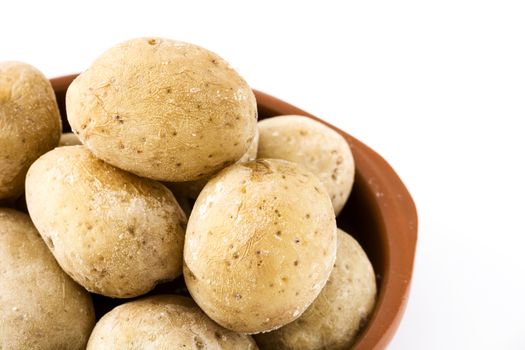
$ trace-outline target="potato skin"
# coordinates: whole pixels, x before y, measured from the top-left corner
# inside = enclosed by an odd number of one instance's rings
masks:
[[[31,163],[41,155],[54,148],[58,143],[61,130],[61,121],[55,95],[50,83],[41,72],[27,64],[19,62],[0,62],[0,199],[15,198],[21,195],[24,189],[24,181],[26,173]]]
[[[11,209],[0,208],[0,349],[23,349],[44,350],[67,349],[84,349],[91,331],[95,324],[95,313],[90,295],[63,272],[44,243],[27,215]]]
[[[141,295],[152,289],[157,283],[173,279],[181,274],[183,240],[186,218],[171,192],[159,182],[138,177],[114,167],[96,158],[83,146],[57,147],[40,158],[31,166],[26,179],[26,196],[29,213],[35,225],[63,269],[76,281],[90,291],[112,297],[126,298]]]
[[[376,282],[373,268],[365,253],[357,241],[344,231],[338,229],[338,243],[336,263],[328,281],[318,298],[314,302],[297,320],[269,333],[255,335],[256,340],[261,349],[306,350],[332,349],[337,350],[349,349],[354,342],[359,331],[366,323],[374,308],[376,297]]]
[[[347,142],[340,134],[319,122],[303,116],[290,116],[275,117],[263,120],[258,123],[260,137],[258,153],[258,158],[268,158],[283,159],[300,164],[320,178],[330,196],[337,216],[344,206],[350,194],[354,179],[355,167],[353,156]]]
[[[209,181],[198,197],[188,223],[184,251],[184,276],[189,292],[204,312],[223,327],[243,333],[256,333],[272,330],[292,321],[301,315],[317,296],[326,282],[333,267],[336,250],[336,228],[334,212],[328,195],[320,182],[315,176],[297,164],[281,160],[259,160],[230,166]]]
[[[87,350],[122,349],[137,350],[156,349],[183,349],[234,350],[256,350],[257,346],[250,336],[232,332],[218,325],[206,316],[190,298],[173,295],[160,295],[158,296],[148,297],[127,303],[117,307],[104,316],[97,324],[89,340]]]
[[[66,102],[68,119],[74,131],[83,143],[99,158],[115,166],[141,176],[163,181],[177,182],[195,180],[215,173],[226,166],[232,164],[245,154],[255,134],[257,118],[256,102],[252,91],[245,81],[221,58],[213,53],[195,45],[161,38],[140,38],[121,43],[105,52],[92,64],[90,68],[75,79],[67,91]]]
[[[60,147],[63,146],[67,146],[82,145],[82,144],[78,138],[74,133],[63,133],[60,138],[58,146]]]
[[[166,183],[166,186],[175,193],[180,196],[183,196],[192,199],[196,199],[206,184],[213,176],[209,176],[198,180],[185,182],[173,183]],[[239,163],[251,161],[257,159],[257,154],[259,135],[258,131],[256,131],[256,134],[248,150],[236,163]]]

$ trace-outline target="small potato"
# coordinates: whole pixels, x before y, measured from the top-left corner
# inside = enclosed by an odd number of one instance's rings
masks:
[[[141,38],[123,42],[108,50],[93,63],[90,68],[75,79],[67,91],[66,103],[68,119],[73,129],[83,143],[99,158],[115,166],[141,176],[163,181],[176,182],[195,180],[208,176],[235,162],[245,154],[255,135],[257,118],[256,102],[253,92],[244,80],[221,58],[212,52],[191,44],[160,38]]]
[[[28,215],[10,209],[0,208],[0,349],[23,349],[44,350],[67,349],[84,349],[91,331],[95,324],[95,316],[93,304],[89,293],[79,286],[62,271],[36,230]]]
[[[193,181],[174,183],[168,183],[165,185],[178,195],[193,199],[196,199],[206,184],[211,178],[212,176]],[[257,157],[258,142],[259,138],[259,133],[257,132],[248,150],[236,163],[248,162],[256,159]]]
[[[35,225],[63,269],[76,281],[90,291],[112,297],[128,298],[146,293],[158,283],[173,279],[181,274],[183,240],[186,217],[171,192],[159,182],[138,177],[116,168],[96,158],[83,146],[67,146],[56,148],[38,159],[28,171],[26,182],[26,196],[29,213]]]
[[[129,350],[158,349],[189,349],[226,350],[256,350],[257,346],[250,336],[236,333],[221,327],[207,317],[190,298],[173,295],[161,295],[145,298],[124,304],[115,308],[100,319],[92,333],[86,350],[125,349]]]
[[[292,321],[301,315],[317,296],[325,284],[333,267],[336,251],[336,228],[334,212],[328,195],[317,177],[297,164],[281,160],[258,160],[234,165],[224,170],[210,180],[198,197],[188,223],[184,251],[184,276],[189,292],[204,312],[223,327],[243,333],[256,333],[272,330]]]
[[[359,331],[366,323],[374,307],[376,296],[376,284],[375,275],[371,264],[358,242],[345,232],[338,229],[338,243],[336,263],[329,279],[326,285],[319,296],[309,308],[295,321],[270,333],[256,335],[256,340],[261,349],[304,350],[313,350],[330,349],[337,350],[349,349],[354,342]]]
[[[80,145],[82,144],[78,138],[74,133],[63,133],[60,138],[59,145],[58,144],[59,147],[64,146],[69,146]]]
[[[0,199],[12,199],[21,195],[24,189],[24,179],[29,166],[41,155],[57,146],[60,137],[61,123],[59,112],[55,96],[50,83],[41,72],[29,65],[18,62],[0,62]]]
[[[350,149],[344,138],[335,131],[317,121],[301,116],[280,116],[260,121],[258,125],[260,136],[258,152],[258,158],[268,158],[283,159],[300,164],[313,173],[321,180],[328,192],[332,201],[336,215],[342,210],[350,194],[354,179],[355,167],[354,160]]]

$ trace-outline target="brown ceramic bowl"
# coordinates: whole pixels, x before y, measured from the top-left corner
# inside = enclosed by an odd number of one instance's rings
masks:
[[[266,94],[255,91],[260,119],[268,118],[273,116],[292,114],[303,115],[322,122],[338,132],[346,139],[352,150],[356,165],[356,174],[354,186],[349,201],[337,219],[339,227],[353,234],[367,253],[377,274],[378,290],[378,300],[371,319],[363,330],[353,348],[355,350],[379,350],[385,348],[396,331],[405,308],[412,274],[417,236],[417,217],[415,205],[407,189],[389,164],[375,152],[361,142],[346,133],[300,109]],[[64,98],[67,88],[76,75],[51,79],[63,119],[64,130],[70,131],[65,114]],[[112,302],[100,298],[104,308],[108,308]]]

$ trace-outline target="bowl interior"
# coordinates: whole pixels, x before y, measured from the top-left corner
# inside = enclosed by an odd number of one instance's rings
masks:
[[[417,234],[417,217],[414,204],[406,188],[391,167],[375,152],[351,136],[302,110],[261,92],[255,91],[258,105],[259,119],[263,119],[278,115],[295,114],[307,116],[322,122],[343,135],[351,147],[356,163],[356,175],[354,185],[349,200],[337,219],[338,226],[353,235],[363,247],[372,263],[377,276],[378,300],[371,319],[363,330],[354,346],[357,350],[372,349],[382,349],[386,347],[397,327],[405,307],[412,272]],[[67,88],[76,75],[52,79],[62,118],[64,131],[71,130],[66,118],[65,103],[65,95]],[[98,317],[115,306],[125,301],[107,298],[97,295],[93,295],[99,313]],[[185,292],[183,279],[179,279],[169,284],[157,286],[153,293],[174,292],[174,288],[181,293]]]

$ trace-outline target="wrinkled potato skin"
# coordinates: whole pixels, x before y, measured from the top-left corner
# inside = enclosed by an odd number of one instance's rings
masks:
[[[26,196],[29,212],[35,225],[63,269],[76,281],[90,291],[112,297],[126,298],[141,295],[152,289],[157,283],[173,279],[181,274],[183,240],[186,218],[171,192],[159,182],[138,177],[114,167],[96,158],[83,146],[57,147],[40,158],[31,167],[26,178]]]
[[[212,176],[201,179],[193,181],[184,182],[176,183],[167,183],[166,186],[179,195],[187,197],[187,198],[196,199],[206,184]],[[257,154],[259,135],[258,130],[248,150],[236,163],[241,163],[251,161],[257,159]]]
[[[231,166],[210,180],[198,197],[188,223],[184,251],[184,276],[189,291],[194,299],[207,315],[225,328],[244,333],[256,333],[272,330],[292,321],[301,315],[317,296],[325,284],[333,267],[336,251],[336,228],[334,212],[328,195],[318,179],[299,165],[281,160],[258,160]]]
[[[44,243],[27,215],[11,209],[0,208],[0,349],[30,349],[35,350],[84,349],[91,331],[95,323],[95,313],[90,295],[63,272]]]
[[[318,298],[314,302],[297,320],[272,332],[256,335],[256,340],[261,349],[304,350],[317,350],[321,349],[340,350],[349,349],[354,342],[359,331],[366,323],[374,308],[376,297],[376,282],[373,268],[365,253],[357,241],[344,231],[338,229],[338,243],[336,263],[329,279]]]
[[[233,332],[221,327],[206,316],[190,298],[173,295],[162,295],[150,297],[127,303],[117,307],[103,317],[97,324],[89,340],[87,350],[110,350],[117,349],[140,350],[196,349],[219,350],[256,350],[257,346],[250,336]]]
[[[60,138],[58,147],[65,146],[67,146],[82,145],[82,144],[78,138],[74,133],[63,133]]]
[[[350,194],[354,179],[355,167],[353,156],[347,142],[340,134],[319,122],[303,116],[280,116],[263,120],[258,123],[260,137],[258,153],[258,158],[268,158],[283,159],[300,164],[320,178],[330,196],[337,216],[344,206]]]
[[[50,83],[43,74],[33,67],[24,63],[16,62],[0,62],[0,199],[15,198],[23,193],[25,175],[30,165],[41,155],[57,146],[60,137],[61,123],[59,112],[54,93]]]
[[[245,81],[221,57],[196,45],[160,38],[141,38],[124,42],[108,50],[94,62],[90,68],[74,80],[67,92],[66,102],[68,119],[74,131],[83,143],[99,158],[115,166],[141,176],[163,181],[177,182],[195,180],[213,174],[226,166],[234,163],[245,154],[255,134],[257,118],[256,100],[253,93]]]

